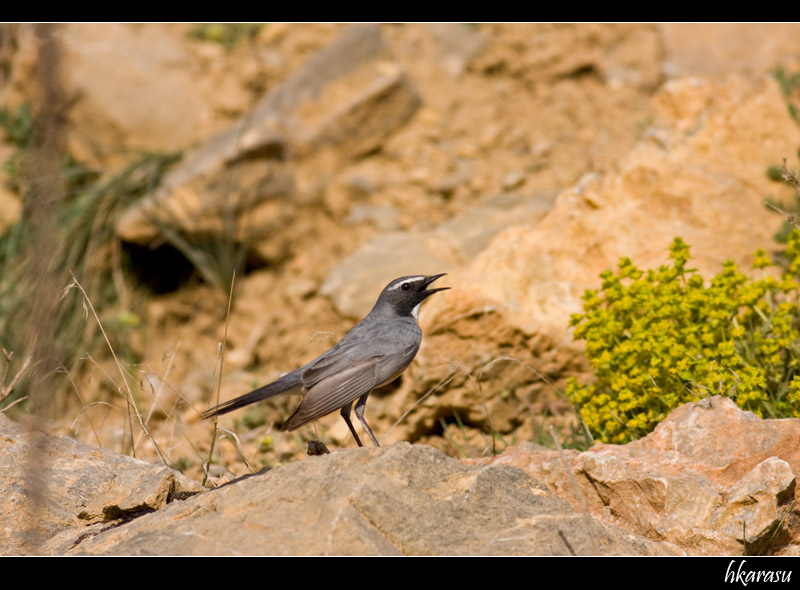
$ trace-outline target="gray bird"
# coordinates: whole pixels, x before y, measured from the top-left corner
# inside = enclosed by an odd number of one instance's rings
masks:
[[[376,446],[380,446],[364,417],[365,404],[371,391],[391,382],[407,368],[417,353],[422,339],[422,333],[418,324],[419,307],[432,294],[449,288],[426,289],[429,285],[446,273],[430,276],[408,276],[395,279],[384,288],[372,310],[332,348],[306,365],[281,377],[273,382],[208,410],[202,414],[204,418],[220,415],[280,394],[302,394],[303,398],[298,408],[283,425],[282,429],[292,431],[308,423],[340,409],[341,415],[359,446],[363,446],[350,420],[352,404],[357,400],[355,414]]]

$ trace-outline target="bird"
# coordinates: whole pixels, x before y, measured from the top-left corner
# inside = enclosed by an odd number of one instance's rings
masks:
[[[428,297],[449,287],[428,289],[429,285],[446,274],[427,275],[405,276],[393,280],[383,289],[371,311],[329,350],[307,364],[266,385],[207,410],[201,414],[206,419],[282,394],[299,394],[304,397],[296,410],[282,426],[282,430],[293,431],[338,409],[359,447],[363,446],[350,420],[352,407],[355,401],[355,414],[376,447],[380,446],[364,416],[366,401],[372,391],[393,381],[408,367],[418,352],[422,339],[422,332],[418,324],[420,306]]]

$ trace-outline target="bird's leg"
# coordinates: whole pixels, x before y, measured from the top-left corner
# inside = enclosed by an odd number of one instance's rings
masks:
[[[349,403],[341,408],[341,415],[344,420],[349,428],[359,447],[363,446],[351,422],[350,417],[352,403]],[[372,433],[367,429],[371,436]],[[358,416],[358,408],[356,412]],[[364,419],[359,418],[362,420],[362,424]]]
[[[363,415],[367,399],[370,393],[370,391],[361,397],[358,401],[355,408],[355,413],[357,417],[361,423],[372,440],[376,447],[381,447],[367,423]],[[348,410],[349,412],[349,405]]]

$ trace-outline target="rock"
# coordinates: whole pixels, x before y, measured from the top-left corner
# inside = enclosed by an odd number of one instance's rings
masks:
[[[55,32],[60,44],[64,87],[70,97],[68,142],[71,155],[80,161],[92,165],[122,164],[143,151],[166,152],[181,150],[219,129],[223,122],[216,112],[241,107],[249,97],[233,76],[215,77],[215,84],[185,41],[186,26],[178,24],[72,23],[59,25]],[[17,34],[18,54],[13,57],[21,62],[16,68],[18,79],[13,81],[22,87],[27,99],[31,99],[30,81],[34,78],[21,73],[29,52],[35,52],[37,41],[30,26],[20,26]]]
[[[507,70],[526,80],[547,80],[551,84],[568,77],[593,76],[605,79],[614,87],[627,84],[655,87],[663,76],[661,66],[663,49],[658,30],[655,26],[605,24],[577,25],[549,23],[533,26],[513,26],[508,28],[506,43],[493,43],[494,39],[490,34],[487,49],[475,59],[475,67],[486,71]],[[481,29],[491,29],[494,25],[482,25]]]
[[[50,553],[61,553],[74,544],[92,525],[92,534],[109,525],[142,513],[158,510],[179,496],[199,491],[202,487],[165,466],[156,466],[103,449],[92,447],[62,436],[54,437],[27,429],[0,414],[0,512],[5,532],[0,543],[0,555]]]
[[[276,83],[295,67],[295,52],[281,42],[281,32],[292,25],[271,24],[263,27],[259,38],[241,42],[228,51],[220,44],[197,39],[191,34],[196,25],[188,23],[64,23],[56,27],[62,76],[66,94],[70,96],[69,111],[64,113],[68,126],[68,144],[72,156],[93,168],[117,168],[141,157],[142,151],[160,153],[182,151],[230,125],[231,121],[249,110],[259,89]],[[35,84],[37,41],[32,25],[18,24],[6,26],[3,35],[4,63],[10,64],[8,77],[0,85],[0,102],[7,106],[38,99]],[[302,44],[311,49],[319,46],[339,29],[338,25],[307,26],[302,32],[294,31]]]
[[[514,190],[524,184],[525,180],[525,176],[519,172],[515,171],[507,174],[503,179],[503,188],[508,191]]]
[[[416,232],[394,232],[377,236],[357,252],[331,271],[326,278],[320,291],[324,295],[330,297],[336,307],[344,314],[359,319],[370,311],[382,289],[391,281],[401,276],[425,274],[431,275],[445,272],[456,264],[454,257],[440,247],[440,243],[424,234]]]
[[[67,553],[71,555],[537,555],[674,555],[676,549],[644,540],[608,525],[602,525],[573,511],[568,504],[552,495],[542,484],[516,468],[506,466],[466,467],[429,447],[400,444],[389,447],[355,449],[313,457],[235,481],[87,539]]]
[[[136,27],[124,24],[101,24],[84,23],[62,27],[60,38],[67,63],[64,68],[66,85],[80,100],[71,108],[70,115],[75,130],[71,136],[70,150],[81,161],[91,161],[94,152],[110,151],[111,137],[125,138],[127,148],[138,150],[156,150],[173,151],[182,149],[208,132],[202,123],[210,119],[210,106],[198,90],[197,77],[192,71],[193,60],[184,43],[166,27]],[[102,135],[89,137],[79,131],[102,131]]]
[[[479,254],[488,247],[493,238],[507,228],[522,224],[534,227],[552,208],[557,194],[553,191],[540,191],[533,194],[508,194],[488,199],[480,205],[476,205],[453,217],[430,232],[433,237],[441,242],[442,248],[455,251],[461,266],[471,261]]]
[[[574,479],[564,472],[563,457],[553,451],[531,452],[510,448],[496,458],[469,462],[484,464],[502,463],[517,466],[544,482],[554,493],[568,500],[576,509],[582,505],[597,519],[657,541],[667,541],[694,555],[751,555],[765,552],[794,555],[800,554],[800,521],[795,507],[796,475],[800,469],[800,451],[795,444],[800,436],[800,419],[764,420],[740,409],[728,398],[718,396],[677,408],[647,437],[622,446],[597,444],[585,452],[564,451]]]
[[[368,313],[382,288],[393,279],[405,275],[453,273],[487,247],[493,237],[509,226],[525,222],[535,225],[551,208],[554,195],[551,191],[532,195],[503,195],[471,208],[429,231],[417,230],[387,233],[377,236],[327,274],[321,293],[330,297],[337,309],[352,317],[362,317]],[[372,290],[364,289],[364,285],[373,285]]]
[[[719,271],[724,260],[731,258],[747,270],[754,249],[769,246],[779,219],[762,205],[766,195],[775,190],[765,175],[766,168],[800,144],[800,128],[791,121],[775,82],[763,80],[757,84],[735,77],[722,84],[685,80],[670,82],[654,99],[657,114],[656,127],[667,131],[667,146],[644,140],[619,164],[619,170],[578,188],[561,193],[552,212],[536,227],[511,227],[497,237],[459,278],[459,283],[479,299],[487,298],[500,303],[515,326],[527,333],[545,333],[557,338],[565,333],[571,314],[580,311],[583,291],[599,286],[599,272],[615,267],[622,256],[630,257],[640,268],[654,268],[668,261],[668,245],[679,235],[692,247],[692,264],[707,277]],[[735,244],[719,236],[736,236]],[[446,307],[447,300],[436,303]]]
[[[460,77],[467,69],[471,62],[484,48],[487,41],[486,36],[481,33],[476,26],[460,23],[430,23],[425,26],[435,41],[438,54],[437,58],[445,71],[454,78]]]
[[[725,75],[733,71],[759,76],[771,70],[797,54],[797,23],[718,23],[711,27],[692,23],[662,23],[658,25],[664,48],[664,71],[672,77]]]
[[[737,408],[729,398],[715,397],[676,408],[651,435],[623,446],[597,444],[586,452],[510,448],[493,458],[456,461],[428,446],[403,443],[377,448],[350,449],[312,457],[234,479],[209,492],[172,471],[60,437],[33,432],[0,415],[0,497],[6,534],[0,546],[0,554],[97,555],[541,555],[735,555],[764,553],[786,555],[800,554],[800,520],[796,511],[796,473],[800,465],[800,419],[762,420]]]
[[[155,239],[167,226],[182,232],[219,234],[255,247],[259,251],[258,241],[265,240],[264,258],[281,257],[275,250],[275,228],[289,224],[304,199],[315,198],[317,178],[344,159],[357,157],[378,148],[388,135],[408,120],[420,104],[413,86],[397,65],[391,62],[378,25],[364,25],[348,28],[339,40],[315,56],[289,79],[266,95],[254,109],[229,128],[211,137],[186,154],[181,164],[167,175],[153,197],[142,201],[126,213],[117,224],[117,234],[125,241],[147,243]],[[324,161],[313,174],[304,176],[302,187],[295,182],[291,166],[299,159],[312,156]],[[307,195],[299,198],[294,195],[298,191]]]
[[[395,208],[389,205],[378,205],[356,204],[351,209],[347,219],[347,223],[356,224],[366,221],[370,221],[378,230],[385,231],[397,231],[399,228],[399,213]]]

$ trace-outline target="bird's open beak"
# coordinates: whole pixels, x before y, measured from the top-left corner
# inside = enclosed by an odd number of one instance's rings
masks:
[[[418,293],[425,296],[425,298],[437,292],[443,291],[449,289],[449,287],[438,288],[434,289],[427,289],[428,286],[435,281],[443,276],[444,276],[448,273],[441,273],[441,274],[430,276],[422,283],[418,291]]]

